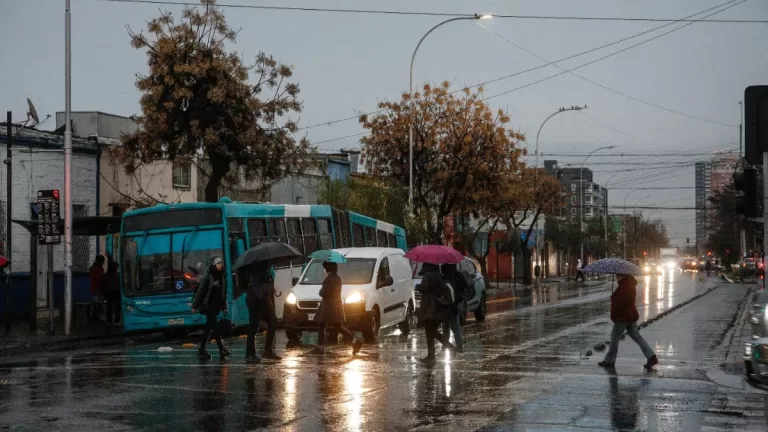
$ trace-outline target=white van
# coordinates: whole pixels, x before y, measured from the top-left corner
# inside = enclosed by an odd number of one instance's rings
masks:
[[[415,303],[410,263],[404,256],[403,250],[395,248],[362,247],[356,248],[333,249],[346,258],[347,262],[338,266],[338,273],[342,280],[342,296],[346,318],[346,326],[351,330],[361,331],[367,341],[375,340],[381,328],[398,325],[403,333],[407,334],[416,326]],[[319,294],[325,274],[321,261],[312,260],[306,266],[296,284],[286,298],[284,313],[284,324],[287,331],[299,334],[303,331],[317,331],[319,324],[313,320],[321,299]]]

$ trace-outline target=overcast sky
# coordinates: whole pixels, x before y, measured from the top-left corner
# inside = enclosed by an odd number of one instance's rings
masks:
[[[740,114],[739,107],[746,86],[765,83],[768,59],[764,53],[768,24],[722,23],[695,23],[657,39],[573,71],[593,83],[567,73],[488,100],[492,106],[509,110],[513,126],[526,134],[532,155],[537,130],[545,118],[561,106],[588,105],[588,111],[561,114],[549,121],[540,136],[541,153],[587,153],[601,146],[615,145],[613,152],[697,152],[689,157],[623,157],[624,163],[641,162],[645,165],[612,165],[604,162],[623,159],[591,157],[585,165],[594,170],[596,181],[623,188],[694,186],[693,166],[666,168],[663,163],[695,161],[719,151],[738,150]],[[331,13],[224,8],[230,26],[241,29],[234,49],[249,60],[261,50],[294,67],[304,105],[300,127],[341,119],[375,109],[378,100],[398,98],[400,92],[407,91],[409,59],[417,42],[428,29],[448,17]],[[553,61],[661,26],[663,22],[618,22],[497,18],[480,23],[468,21],[448,22],[424,41],[415,60],[415,83],[449,80],[457,87],[473,85],[542,65],[542,58]],[[147,71],[145,54],[130,47],[126,26],[139,30],[163,8],[180,16],[181,6],[120,3],[97,0],[72,0],[72,110],[93,110],[122,115],[139,113],[135,74]],[[15,121],[26,117],[26,97],[32,98],[41,117],[64,110],[64,0],[1,0],[0,5],[0,75],[5,83],[0,90],[1,109],[13,110]],[[457,13],[486,13],[516,15],[599,16],[682,18],[726,2],[694,0],[663,1],[593,0],[578,2],[567,0],[470,1],[452,0],[390,1],[314,0],[263,1],[227,0],[221,4],[269,5]],[[633,205],[642,198],[639,206],[693,207],[693,189],[643,191],[613,190],[609,206]],[[323,150],[359,146],[358,137],[336,139],[363,132],[353,119],[302,131]],[[674,244],[694,243],[694,211],[647,211],[666,222]],[[510,91],[564,71],[551,65],[484,86],[486,96]],[[675,22],[659,30],[559,64],[568,70],[683,25]],[[748,0],[710,18],[768,20],[768,1]],[[631,99],[626,96],[731,126],[694,119]],[[544,156],[580,166],[584,157]]]

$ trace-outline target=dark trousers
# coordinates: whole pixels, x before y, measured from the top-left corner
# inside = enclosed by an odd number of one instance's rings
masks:
[[[577,270],[575,281],[579,281],[580,278],[583,281],[585,281],[585,276],[581,270]]]
[[[206,344],[212,333],[220,352],[224,349],[223,343],[220,335],[219,324],[217,317],[220,311],[215,309],[205,311],[206,319],[206,324],[203,331],[200,347],[201,351],[205,349]]]
[[[267,335],[265,345],[264,352],[271,352],[274,347],[275,334],[277,326],[277,320],[273,296],[268,295],[256,300],[252,300],[248,302],[249,318],[249,325],[247,334],[246,349],[246,355],[256,355],[255,344],[255,336],[259,329],[262,318],[267,324]]]
[[[119,291],[115,292],[108,292],[106,298],[107,296],[107,322],[119,322],[121,318],[121,296]]]
[[[441,325],[441,321],[432,320],[424,322],[427,341],[428,352],[428,356],[433,357],[435,356],[435,340],[438,340],[443,346],[447,346],[449,343],[449,341],[445,334],[440,333],[439,328]]]
[[[354,339],[355,335],[342,324],[344,323],[329,323],[321,326],[319,330],[318,339],[318,345],[321,346],[325,345],[325,341],[326,335],[328,329],[334,329],[338,332],[350,339]]]

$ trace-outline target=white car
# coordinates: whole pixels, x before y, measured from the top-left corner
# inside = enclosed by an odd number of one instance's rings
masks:
[[[380,329],[397,325],[404,334],[408,334],[416,326],[415,303],[410,264],[401,249],[391,248],[361,247],[355,248],[333,249],[346,258],[347,262],[338,265],[338,273],[342,280],[342,296],[346,318],[346,326],[351,330],[360,330],[367,341],[375,340]],[[319,324],[313,319],[321,300],[319,294],[325,274],[321,261],[312,260],[306,267],[286,299],[283,319],[286,330],[297,335],[304,331],[317,331]]]

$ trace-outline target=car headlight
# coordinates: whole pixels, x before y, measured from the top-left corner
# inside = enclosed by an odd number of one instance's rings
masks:
[[[668,261],[667,266],[669,269],[673,269],[675,267],[675,263],[673,262],[669,262]]]
[[[297,301],[295,294],[292,291],[286,298],[286,304],[295,305]]]
[[[753,353],[753,348],[751,344],[745,344],[744,349],[744,356],[749,357],[751,357]]]
[[[346,298],[346,303],[359,303],[364,301],[364,299],[360,292],[355,292]]]
[[[663,268],[660,264],[658,267],[657,265],[657,270],[659,271],[663,271]]]
[[[644,269],[645,272],[650,271],[650,267],[649,266],[645,266]]]

